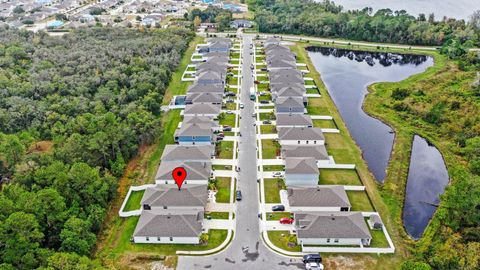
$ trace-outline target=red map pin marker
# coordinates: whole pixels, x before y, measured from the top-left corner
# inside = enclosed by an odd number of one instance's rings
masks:
[[[172,175],[179,189],[179,191],[183,183],[186,178],[187,174],[186,170],[182,167],[177,167],[172,171]]]

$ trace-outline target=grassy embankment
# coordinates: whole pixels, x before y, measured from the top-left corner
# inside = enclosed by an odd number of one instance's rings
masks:
[[[227,234],[227,230],[210,230],[209,240],[207,245],[167,245],[133,244],[130,240],[139,217],[120,218],[118,215],[118,210],[127,193],[128,189],[131,185],[139,185],[152,182],[162,154],[165,145],[174,143],[173,133],[181,120],[180,110],[173,110],[161,115],[161,123],[162,131],[156,143],[147,146],[143,146],[136,157],[130,161],[124,175],[120,180],[116,199],[112,202],[107,219],[104,224],[103,234],[99,235],[99,240],[95,254],[96,259],[101,261],[107,268],[123,269],[132,262],[144,261],[146,264],[152,260],[158,260],[160,255],[174,255],[177,250],[207,250],[217,246],[225,240]],[[181,82],[182,73],[190,62],[190,58],[197,44],[202,42],[204,38],[196,37],[191,43],[184,56],[176,72],[173,74],[171,82],[164,96],[163,105],[167,105],[174,95],[184,94],[191,82]]]

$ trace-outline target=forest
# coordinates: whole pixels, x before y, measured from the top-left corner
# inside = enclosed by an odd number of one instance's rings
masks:
[[[122,174],[128,160],[136,154],[140,145],[150,143],[160,131],[161,100],[171,77],[190,41],[194,36],[193,32],[184,29],[140,30],[109,28],[94,28],[77,30],[59,37],[53,37],[43,32],[38,33],[2,28],[0,32],[0,180],[2,184],[0,195],[0,269],[91,269],[95,265],[89,258],[102,225],[109,203],[116,194],[117,180]]]
[[[470,23],[460,20],[443,18],[438,21],[433,14],[426,15],[421,13],[417,18],[404,11],[393,11],[389,9],[380,9],[374,13],[371,8],[353,11],[343,11],[342,6],[336,4],[332,1],[326,0],[322,2],[316,2],[312,0],[266,0],[254,1],[247,1],[251,10],[255,12],[255,20],[258,25],[260,32],[271,33],[294,34],[325,37],[341,38],[364,41],[388,43],[398,43],[416,45],[442,45],[446,40],[457,39],[465,46],[470,47],[479,44],[479,38],[478,23],[478,18]]]

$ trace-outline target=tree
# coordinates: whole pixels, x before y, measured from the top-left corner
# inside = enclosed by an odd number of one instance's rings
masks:
[[[32,269],[37,267],[39,263],[39,259],[37,253],[44,236],[40,230],[38,222],[36,220],[34,215],[21,212],[15,212],[8,217],[4,222],[0,223],[0,250],[0,262],[8,263],[20,269]]]
[[[24,13],[26,11],[22,8],[24,7],[18,6],[17,6],[13,9],[13,13],[18,14]]]
[[[80,256],[74,253],[58,252],[49,257],[47,266],[45,270],[87,270],[94,269],[94,265],[88,257],[84,256]]]
[[[61,251],[70,252],[74,252],[80,255],[88,255],[93,245],[95,244],[96,238],[95,234],[94,234],[89,231],[90,227],[89,223],[83,220],[75,217],[71,217],[66,222],[63,230],[61,231],[60,236],[62,243],[60,249]]]
[[[197,28],[201,25],[201,20],[199,16],[195,16],[194,20],[193,21],[194,27]]]

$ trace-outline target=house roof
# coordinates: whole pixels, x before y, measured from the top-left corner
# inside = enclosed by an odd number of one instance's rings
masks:
[[[274,51],[272,52],[266,56],[266,61],[268,62],[274,60],[278,60],[295,61],[296,63],[296,58],[295,54],[294,54],[289,51]]]
[[[276,123],[277,127],[280,126],[303,126],[312,126],[313,124],[311,117],[309,115],[301,114],[277,114],[276,117]]]
[[[275,106],[278,107],[304,107],[303,98],[304,97],[298,96],[284,96],[282,97],[277,97],[275,101]]]
[[[298,212],[294,214],[295,225],[297,232],[297,238],[352,238],[371,239],[371,235],[360,212]]]
[[[280,97],[295,96],[303,97],[306,93],[306,89],[301,87],[286,86],[288,87],[283,87],[279,89],[276,89],[276,91],[272,91],[272,95],[276,97]]]
[[[161,158],[162,161],[187,160],[192,161],[194,160],[197,161],[210,161],[211,157],[214,150],[214,147],[210,145],[173,145],[169,144],[171,145],[166,145]]]
[[[205,53],[203,56],[207,58],[214,57],[226,57],[228,60],[229,56],[229,53],[225,52],[207,52],[209,53]]]
[[[283,145],[281,150],[283,158],[298,157],[312,157],[316,159],[317,160],[329,160],[329,157],[326,149],[324,145]]]
[[[278,91],[283,88],[288,87],[300,88],[305,89],[304,82],[274,82],[270,81],[270,88],[272,92],[274,92]]]
[[[200,72],[198,75],[197,79],[198,81],[203,80],[214,80],[223,81],[225,78],[225,74],[222,72],[220,72],[209,69],[210,70],[205,70]]]
[[[181,210],[175,209],[174,211],[167,209],[157,209],[155,210],[143,211],[138,222],[133,235],[136,236],[165,237],[199,237],[202,232],[203,211],[189,210]]]
[[[208,84],[196,83],[189,87],[187,93],[211,92],[218,93],[223,93],[224,91],[224,86],[221,84]]]
[[[267,61],[267,66],[271,68],[296,68],[296,62],[291,60],[273,59],[275,60]]]
[[[194,123],[188,124],[182,123],[182,126],[175,132],[175,136],[211,136],[213,135],[212,124],[213,123]]]
[[[304,84],[304,80],[303,76],[301,72],[295,69],[289,69],[285,70],[277,70],[280,72],[270,71],[269,74],[269,78],[272,83],[277,83],[282,82]]]
[[[271,37],[269,37],[269,39],[268,37],[264,43],[264,46],[267,46],[275,44],[280,44],[281,40],[277,38]]]
[[[198,124],[203,123],[207,123],[211,124],[212,127],[218,126],[218,122],[213,120],[213,117],[211,116],[202,116],[198,115],[188,116],[189,115],[185,116],[182,122],[182,126],[184,124],[191,124],[196,123]]]
[[[319,170],[315,159],[311,157],[301,157],[299,158],[295,157],[291,157],[289,158],[285,158],[285,174],[319,174]]]
[[[209,92],[205,93],[188,93],[185,100],[193,103],[222,103],[223,97],[221,93],[212,93]]]
[[[145,191],[141,201],[141,206],[146,204],[152,207],[203,207],[205,206],[208,198],[207,185],[198,185],[184,186],[179,190],[177,186],[173,184],[169,185],[163,184],[165,185],[156,185],[156,186],[147,188]]]
[[[232,43],[231,39],[222,37],[213,37],[215,38],[211,38],[207,39],[207,41],[209,44],[214,43],[225,43],[230,44]]]
[[[197,65],[196,70],[197,74],[201,74],[205,72],[210,71],[217,73],[222,74],[226,73],[227,67],[227,63],[222,63],[220,62],[214,63],[213,64],[214,60],[211,62],[203,62]]]
[[[316,128],[312,127],[313,128],[305,127],[282,127],[284,128],[279,128],[279,139],[282,140],[324,140],[325,138],[320,128]]]
[[[291,206],[306,207],[350,207],[351,205],[348,198],[343,186],[337,185],[320,185],[320,186],[308,188],[300,187],[293,187],[287,189],[289,205]]]
[[[186,181],[193,180],[207,180],[210,178],[212,171],[212,167],[211,162],[206,162],[184,161],[169,161],[167,162],[162,162],[158,168],[157,173],[155,179],[158,180],[173,180],[172,173],[173,170],[178,167],[182,167],[187,171]]]
[[[196,103],[194,104],[188,104],[186,105],[184,110],[184,114],[219,114],[221,111],[221,104],[203,103]]]

